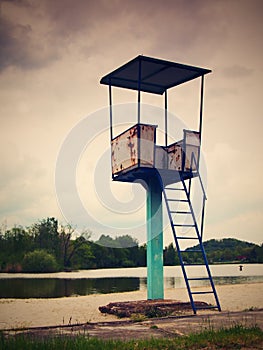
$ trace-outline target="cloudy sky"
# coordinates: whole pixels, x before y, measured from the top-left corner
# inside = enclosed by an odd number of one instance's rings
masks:
[[[212,69],[206,80],[203,135],[203,148],[207,169],[208,198],[205,231],[205,239],[229,237],[262,243],[262,226],[263,188],[261,183],[262,165],[262,52],[263,25],[262,20],[263,2],[259,0],[224,0],[220,1],[198,0],[185,1],[181,0],[148,1],[128,0],[0,0],[0,116],[1,120],[0,155],[1,162],[0,183],[0,224],[11,226],[16,224],[26,226],[48,216],[54,216],[65,222],[92,229],[95,238],[101,233],[133,233],[140,230],[145,218],[145,192],[136,185],[110,183],[110,173],[107,112],[107,88],[99,84],[101,77],[139,54]],[[59,191],[55,184],[55,173],[58,159],[65,150],[64,143],[74,143],[75,138],[83,142],[78,163],[74,169],[78,194],[88,214],[81,217],[75,203],[58,203]],[[192,128],[197,128],[197,98],[190,100],[197,83],[193,82],[192,86],[180,87],[170,99],[171,112],[177,115]],[[116,103],[134,102],[134,93],[129,96],[116,89],[114,96]],[[161,102],[145,98],[147,102],[162,106]],[[111,191],[107,198],[103,198],[103,191]],[[64,168],[65,178],[72,169]],[[83,141],[84,134],[80,131],[86,131],[87,139]],[[167,243],[171,237],[165,237]]]

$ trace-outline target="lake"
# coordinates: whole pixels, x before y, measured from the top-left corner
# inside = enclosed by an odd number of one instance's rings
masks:
[[[0,273],[0,298],[54,298],[103,293],[126,292],[130,291],[143,290],[147,289],[147,272],[146,268],[124,268],[120,269],[111,269],[83,270],[75,272],[66,272],[42,274],[24,274],[20,273],[14,274],[4,273]],[[243,268],[240,272],[239,265],[233,264],[226,264],[222,265],[210,265],[215,285],[225,284],[248,283],[263,282],[263,264],[243,264]],[[185,286],[180,266],[166,266],[164,269],[164,284],[165,288],[184,288]],[[203,266],[194,266],[188,270],[189,276],[194,277],[200,277],[205,276]],[[192,286],[206,285],[208,281],[196,281]]]

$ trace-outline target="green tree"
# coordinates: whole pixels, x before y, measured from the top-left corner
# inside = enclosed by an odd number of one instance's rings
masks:
[[[95,242],[91,242],[91,248],[92,252],[95,257],[94,268],[100,268],[115,267],[115,259],[113,251],[113,248],[105,247],[107,246],[100,245]]]
[[[59,238],[58,225],[58,221],[53,217],[45,219],[44,219],[39,222],[35,224],[31,227],[31,232],[34,238],[35,244],[38,249],[43,249],[53,254],[57,257],[59,256],[60,252]]]
[[[168,247],[165,247],[164,252],[164,265],[167,266],[173,266],[178,264],[179,263],[179,259],[178,258],[177,253],[172,243],[170,243]]]
[[[138,245],[138,241],[129,235],[125,235],[113,238],[108,235],[101,235],[99,239],[92,246],[93,253],[96,258],[96,266],[101,268],[104,267],[128,267],[145,266],[145,258],[146,256],[144,248],[140,249]]]
[[[263,244],[260,246],[254,246],[247,255],[247,259],[249,262],[258,263],[262,263],[263,261]]]
[[[44,250],[35,250],[31,252],[30,252],[25,255],[22,263],[23,269],[23,271],[28,272],[42,273],[43,272],[53,272],[58,271],[58,265],[54,256],[46,251]]]
[[[25,253],[29,251],[34,249],[34,243],[28,231],[27,231],[21,226],[16,226],[10,229],[6,229],[5,232],[1,231],[0,240],[0,270],[11,272],[16,272],[21,270],[21,262],[23,258]]]
[[[72,226],[68,224],[69,225],[63,226],[58,230],[58,234],[59,246],[57,251],[59,252],[58,257],[60,263],[64,268],[68,268],[72,267],[74,257],[82,251],[82,258],[85,254],[85,265],[87,265],[87,261],[88,257],[92,258],[93,257],[90,246],[87,240],[91,237],[91,232],[87,230],[88,231],[83,231],[81,235],[73,240],[73,236],[76,236],[75,230]],[[78,259],[78,266],[80,262]],[[75,259],[76,264],[77,259]]]
[[[137,265],[137,266],[141,266],[145,267],[146,265],[146,252],[147,248],[145,243],[144,245],[139,246],[138,248]]]
[[[95,258],[92,251],[91,247],[91,243],[88,241],[84,241],[78,248],[71,257],[70,262],[70,266],[80,269],[87,269],[94,268]]]
[[[69,240],[67,246],[67,247],[64,251],[63,259],[64,263],[64,268],[67,268],[74,267],[74,262],[76,263],[78,260],[78,267],[81,268],[88,268],[86,267],[90,265],[88,260],[93,260],[94,256],[91,250],[91,246],[87,239],[81,235],[80,237],[78,237],[74,240]]]

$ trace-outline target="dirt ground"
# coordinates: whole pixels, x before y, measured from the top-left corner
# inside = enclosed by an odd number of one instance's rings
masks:
[[[205,313],[197,315],[173,316],[148,319],[141,322],[137,322],[130,320],[119,320],[107,322],[94,322],[82,324],[77,324],[49,327],[35,327],[18,330],[5,330],[3,335],[10,336],[22,333],[34,336],[67,335],[83,335],[105,339],[120,339],[124,340],[133,339],[172,337],[184,335],[209,329],[218,329],[223,327],[227,328],[236,325],[242,325],[248,327],[258,325],[263,331],[263,309],[258,310],[234,312],[221,312]]]

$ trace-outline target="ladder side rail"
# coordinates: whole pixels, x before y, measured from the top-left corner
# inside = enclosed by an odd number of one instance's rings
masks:
[[[171,215],[167,197],[164,187],[163,189],[163,193],[166,205],[168,215],[174,238],[178,255],[181,267],[186,285],[190,301],[194,314],[196,314],[196,307],[193,298],[190,286],[185,268],[184,263],[181,252],[178,240],[176,235],[176,231],[174,226],[173,223],[172,215]]]
[[[219,301],[211,273],[206,255],[203,245],[202,240],[202,238],[199,232],[199,229],[196,220],[192,205],[189,194],[188,194],[185,182],[182,178],[182,183],[185,190],[186,195],[189,203],[190,210],[192,214],[192,219],[193,217],[194,224],[199,242],[200,249],[204,260],[207,272],[210,282],[214,295],[217,306],[219,311],[221,311],[221,309]]]
[[[200,230],[201,240],[203,240],[203,235],[204,223],[205,207],[205,201],[206,201],[204,197],[203,198],[202,208],[201,221],[201,225]]]
[[[189,181],[188,191],[189,195],[191,194],[191,190],[192,178],[190,178]]]
[[[199,242],[203,257],[205,262],[206,268],[210,282],[213,292],[217,306],[219,311],[221,311],[221,308],[219,300],[217,293],[212,276],[208,262],[207,258],[202,242],[201,237],[199,241]]]

